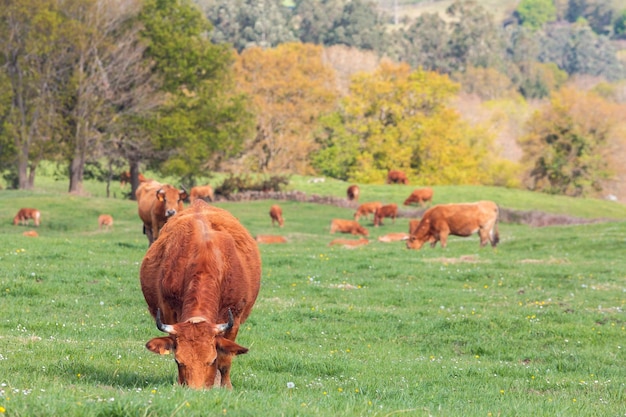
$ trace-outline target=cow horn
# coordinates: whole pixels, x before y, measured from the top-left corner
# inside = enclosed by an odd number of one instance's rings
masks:
[[[232,312],[230,308],[228,310],[229,319],[227,323],[217,325],[217,328],[220,333],[225,332],[229,330],[233,327],[234,323],[234,320]]]
[[[161,320],[161,314],[160,309],[157,309],[156,320],[156,325],[159,330],[166,333],[171,334],[175,334],[176,332],[173,326],[169,325],[163,324]]]

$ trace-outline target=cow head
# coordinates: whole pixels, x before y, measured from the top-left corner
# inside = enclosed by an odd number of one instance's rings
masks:
[[[415,249],[419,250],[423,245],[426,241],[433,242],[434,238],[430,233],[431,221],[429,217],[425,215],[422,219],[411,234],[407,241],[406,245],[408,249]]]
[[[164,209],[163,214],[168,218],[174,215],[183,209],[183,202],[187,197],[187,192],[183,190],[184,191],[179,191],[175,188],[171,186],[166,186],[157,190],[156,195],[157,200],[163,204]]]
[[[157,328],[163,332],[168,333],[169,336],[151,339],[146,345],[147,349],[158,354],[168,354],[173,350],[178,368],[178,382],[182,385],[187,385],[196,389],[211,388],[214,384],[218,368],[218,353],[232,356],[246,353],[249,350],[226,338],[222,335],[233,327],[233,316],[229,309],[229,322],[222,324],[210,324],[203,318],[193,318],[187,321],[172,325],[162,324],[159,309],[156,318]]]

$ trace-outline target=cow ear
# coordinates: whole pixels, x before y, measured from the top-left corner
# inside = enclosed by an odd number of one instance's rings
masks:
[[[156,198],[161,202],[163,202],[165,198],[165,191],[164,193],[163,189],[159,189],[156,193]]]
[[[227,354],[237,355],[244,354],[248,352],[248,348],[243,347],[232,341],[223,337],[219,336],[215,338],[217,350],[222,353]]]
[[[169,354],[174,348],[174,340],[170,337],[160,337],[158,338],[154,338],[150,340],[150,341],[146,343],[146,348],[151,351],[157,354],[164,355]]]
[[[180,200],[184,200],[188,198],[188,195],[186,191],[181,191],[180,194]]]

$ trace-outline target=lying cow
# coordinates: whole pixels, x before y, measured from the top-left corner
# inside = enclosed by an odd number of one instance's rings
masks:
[[[180,191],[174,187],[168,184],[161,184],[155,181],[149,181],[141,184],[136,191],[136,197],[138,205],[138,213],[140,218],[144,224],[144,231],[149,241],[149,246],[158,238],[160,230],[170,218],[183,210],[183,200],[187,198],[187,194],[184,190]]]
[[[275,235],[257,235],[255,239],[257,243],[268,244],[287,243],[287,239],[283,236]]]
[[[368,236],[369,234],[368,230],[363,227],[355,220],[333,219],[330,225],[330,233],[333,234],[336,232],[345,233],[349,233],[355,235],[359,235]]]
[[[284,220],[282,216],[282,210],[280,206],[278,205],[272,205],[270,208],[269,214],[271,218],[273,228],[276,222],[280,226],[278,227],[283,227],[284,223]]]
[[[32,208],[21,208],[15,216],[13,220],[13,224],[16,225],[20,224],[23,225],[29,225],[29,219],[32,219],[34,223],[34,226],[38,227],[40,224],[40,219],[41,215],[39,210]]]
[[[352,239],[347,239],[337,238],[339,239],[334,239],[327,245],[329,246],[340,245],[344,247],[345,248],[353,248],[369,244],[369,240],[366,238],[359,238],[358,240]]]
[[[113,218],[111,215],[105,214],[101,214],[98,218],[99,229],[103,229],[103,226],[106,227],[106,230],[110,230],[110,229],[113,225]]]
[[[408,185],[409,181],[406,175],[403,171],[395,170],[389,170],[386,182],[388,184],[401,184]]]
[[[233,357],[249,351],[235,342],[239,329],[249,315],[259,292],[261,273],[261,257],[256,243],[248,232],[232,214],[220,208],[214,207],[201,200],[197,200],[186,210],[169,219],[161,231],[161,235],[147,251],[140,268],[140,283],[150,314],[155,318],[158,329],[168,335],[151,339],[145,346],[148,350],[161,355],[174,352],[178,370],[178,383],[197,389],[218,386],[232,388],[230,372]]]
[[[357,221],[362,217],[368,218],[370,213],[374,214],[378,208],[382,206],[382,203],[378,202],[367,202],[369,203],[364,203],[359,206],[356,211],[353,218]]]
[[[350,185],[347,189],[347,199],[350,201],[356,201],[358,202],[360,191],[358,185]]]
[[[442,248],[446,247],[448,235],[467,237],[478,231],[481,247],[485,246],[489,241],[494,248],[499,241],[499,236],[497,224],[499,210],[497,205],[491,201],[480,201],[474,203],[454,204],[436,205],[425,212],[419,224],[407,242],[407,249],[420,249],[426,241],[430,242],[431,247],[435,247],[437,241],[441,241]]]
[[[212,187],[209,184],[204,186],[196,186],[192,187],[190,191],[189,198],[190,203],[193,203],[195,200],[200,199],[207,200],[212,202],[214,199],[214,195]]]
[[[374,214],[374,226],[384,225],[382,221],[384,217],[392,218],[392,223],[395,224],[395,220],[398,214],[398,209],[397,204],[393,203],[386,205],[382,206],[377,209]]]
[[[389,243],[387,242],[401,241],[408,240],[410,235],[406,233],[402,232],[398,232],[396,233],[390,233],[378,237],[378,241]]]
[[[426,188],[417,189],[412,192],[408,198],[404,201],[404,205],[409,205],[413,203],[416,203],[422,206],[427,202],[432,202],[433,194],[433,190],[429,187],[424,187]]]

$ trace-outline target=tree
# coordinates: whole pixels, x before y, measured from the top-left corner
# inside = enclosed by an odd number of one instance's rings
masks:
[[[297,39],[288,22],[290,16],[288,10],[280,0],[267,0],[262,2],[249,0],[210,0],[202,2],[204,14],[214,27],[212,34],[213,41],[217,43],[231,43],[239,53],[247,47],[257,46],[262,47],[274,47],[281,43],[292,42]]]
[[[385,16],[379,12],[375,3],[364,0],[297,0],[294,8],[292,20],[292,25],[297,28],[298,36],[302,42],[311,42],[328,46],[333,45],[344,45],[361,49],[377,51],[381,53],[385,51],[387,42]]]
[[[316,136],[321,148],[313,157],[314,166],[324,174],[352,181],[382,183],[389,169],[400,169],[428,184],[477,184],[489,181],[489,149],[492,139],[484,130],[470,127],[446,104],[458,91],[459,86],[449,80],[447,76],[421,70],[411,71],[407,64],[383,63],[375,73],[355,76],[351,85],[350,93],[342,102],[341,109],[335,115],[325,118]]]
[[[60,121],[56,110],[59,98],[58,84],[56,78],[66,70],[61,53],[68,48],[63,32],[66,20],[62,15],[54,2],[47,0],[26,0],[18,2],[4,2],[0,8],[0,70],[2,74],[0,78],[4,86],[10,86],[10,94],[3,96],[3,100],[11,101],[1,114],[0,136],[2,137],[3,149],[10,153],[3,155],[4,162],[10,166],[9,178],[12,186],[22,189],[32,189],[38,163],[47,153],[59,147],[51,145],[58,139],[55,130]]]
[[[553,194],[563,194],[571,196],[583,196],[601,190],[601,181],[611,176],[611,170],[607,163],[607,141],[611,131],[616,125],[620,115],[617,108],[592,92],[582,92],[566,88],[552,95],[550,102],[546,107],[534,114],[528,122],[528,133],[518,141],[524,152],[522,161],[527,167],[527,182],[528,188]]]
[[[256,134],[248,144],[245,167],[256,172],[284,172],[304,174],[310,173],[308,156],[316,147],[311,133],[320,116],[331,111],[334,107],[337,95],[334,72],[322,60],[322,47],[309,44],[291,43],[281,45],[273,49],[247,48],[239,57],[236,68],[238,89],[246,93],[252,100],[257,117]]]
[[[193,184],[197,175],[205,175],[221,161],[237,152],[251,125],[252,118],[245,105],[244,97],[234,92],[232,73],[233,54],[228,45],[214,45],[209,38],[212,25],[189,0],[148,0],[139,18],[145,26],[142,35],[147,43],[145,56],[154,63],[153,69],[162,79],[162,89],[166,94],[166,98],[152,119],[148,121],[152,135],[153,156],[150,161],[153,166],[168,174],[180,175],[187,184]]]
[[[533,30],[540,29],[545,23],[555,21],[556,19],[556,8],[553,0],[522,0],[517,7],[516,11],[523,26],[527,27]]]

